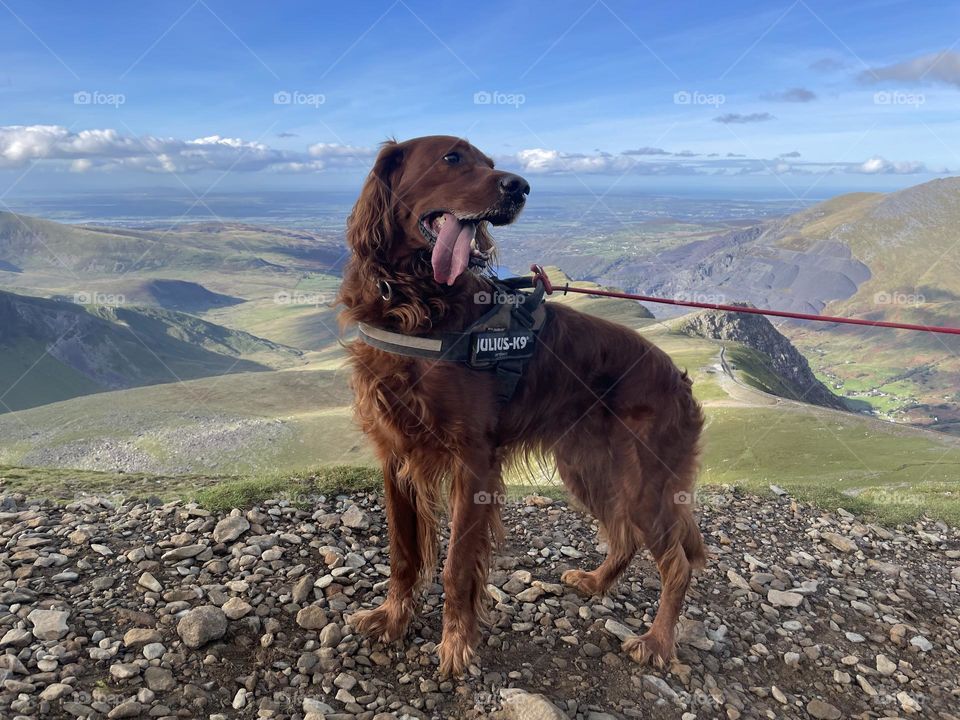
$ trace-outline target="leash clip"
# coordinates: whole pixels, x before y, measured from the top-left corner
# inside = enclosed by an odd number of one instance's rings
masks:
[[[534,285],[538,281],[542,283],[545,291],[547,295],[552,294],[554,290],[553,286],[548,276],[543,267],[539,264],[533,264],[530,268],[534,276]]]

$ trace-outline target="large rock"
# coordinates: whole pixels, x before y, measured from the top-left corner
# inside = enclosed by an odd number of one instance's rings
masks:
[[[822,532],[821,538],[838,550],[845,553],[853,552],[857,549],[857,545],[855,541],[845,536],[832,532]]]
[[[324,610],[318,606],[312,605],[300,610],[296,617],[297,624],[302,628],[309,630],[318,630],[323,628],[328,624],[328,619]]]
[[[355,505],[351,505],[341,516],[341,521],[346,527],[354,529],[364,529],[369,527],[370,522],[366,514]]]
[[[234,541],[250,528],[250,524],[248,520],[242,516],[238,515],[233,515],[219,521],[213,531],[213,539],[219,543],[226,543]]]
[[[194,649],[199,648],[212,641],[221,638],[226,632],[228,623],[226,615],[220,608],[211,605],[207,605],[190,610],[179,622],[176,630],[186,646]]]
[[[506,720],[568,720],[568,716],[554,705],[544,696],[540,694],[533,694],[517,688],[501,689],[501,696],[503,700],[503,713]]]
[[[818,720],[839,720],[842,715],[839,709],[831,704],[819,699],[813,699],[807,704],[806,709],[809,715]]]
[[[803,601],[803,595],[795,592],[786,591],[782,591],[774,589],[769,589],[767,597],[769,603],[776,607],[798,607]]]
[[[38,640],[58,640],[69,632],[67,621],[70,611],[46,610],[35,609],[26,617],[33,625],[32,633]]]
[[[151,691],[158,692],[166,692],[171,690],[176,687],[178,683],[169,669],[158,667],[149,667],[144,672],[144,680],[147,686]]]

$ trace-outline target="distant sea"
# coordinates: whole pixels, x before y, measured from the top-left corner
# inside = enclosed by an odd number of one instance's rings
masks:
[[[196,197],[185,192],[175,192],[165,189],[106,193],[81,193],[29,196],[6,200],[5,204],[13,211],[66,223],[134,227],[213,221],[232,222],[330,232],[341,231],[356,197],[356,190],[338,191],[229,192]],[[636,191],[596,193],[585,191],[542,191],[531,193],[525,214],[535,215],[540,221],[589,224],[615,219],[621,223],[673,220],[696,223],[725,222],[767,218],[796,212],[822,199],[787,200],[754,198],[742,199],[681,194],[662,195]]]

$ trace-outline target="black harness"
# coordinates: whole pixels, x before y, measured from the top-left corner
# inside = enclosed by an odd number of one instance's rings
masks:
[[[493,307],[463,331],[438,333],[427,335],[409,335],[385,330],[363,323],[359,323],[359,338],[368,345],[390,353],[440,361],[461,363],[472,369],[495,372],[497,379],[497,396],[499,402],[505,404],[513,397],[529,361],[535,351],[539,334],[549,319],[548,309],[544,302],[545,288],[541,280],[536,280],[533,292],[523,292],[519,288],[533,284],[532,279],[523,277],[505,280],[491,279],[494,289],[491,295]]]

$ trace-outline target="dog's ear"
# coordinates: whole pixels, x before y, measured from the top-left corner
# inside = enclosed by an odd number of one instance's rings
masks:
[[[384,143],[369,174],[348,220],[347,235],[348,244],[355,255],[366,258],[382,258],[394,228],[395,220],[392,210],[393,200],[393,184],[403,159],[403,150],[400,144],[392,140]]]

